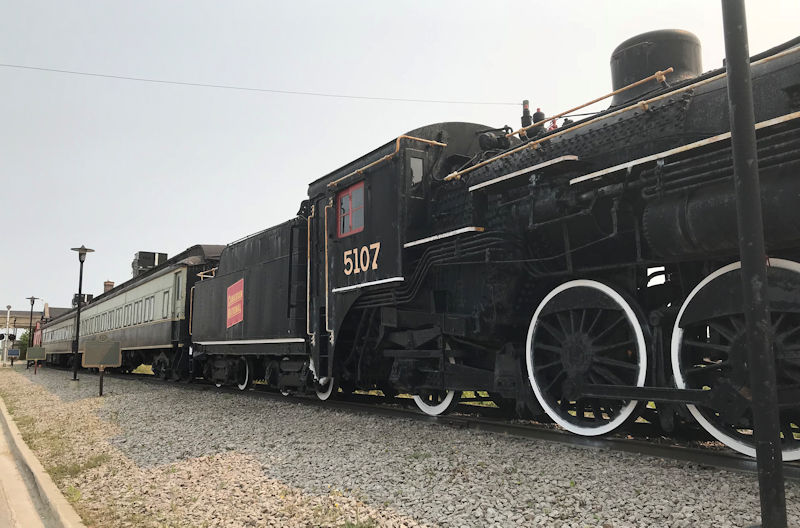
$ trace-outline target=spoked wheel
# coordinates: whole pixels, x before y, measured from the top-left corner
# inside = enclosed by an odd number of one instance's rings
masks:
[[[252,361],[241,355],[237,363],[237,388],[241,391],[247,390],[251,387],[253,382],[252,375],[253,370],[252,367]]]
[[[576,388],[583,384],[608,384],[626,386],[644,386],[647,368],[647,347],[641,322],[635,311],[620,293],[612,287],[594,280],[575,280],[563,284],[551,291],[538,306],[531,321],[527,337],[527,369],[531,385],[540,404],[550,418],[569,431],[583,436],[593,436],[610,433],[631,418],[639,402],[628,400],[574,397]]]
[[[432,416],[438,416],[446,413],[456,408],[459,402],[461,393],[458,391],[450,390],[446,391],[442,390],[433,390],[431,391],[423,391],[418,394],[413,395],[413,399],[418,408],[426,414]],[[452,356],[447,358],[450,364],[454,364],[455,360]]]
[[[749,394],[750,388],[745,325],[741,287],[740,262],[719,269],[698,284],[683,303],[673,330],[671,347],[673,372],[678,388],[701,389],[709,390],[716,387],[733,394]],[[767,270],[771,313],[770,335],[775,353],[783,461],[800,460],[800,401],[792,395],[800,384],[800,299],[796,298],[800,285],[800,263],[781,259],[770,259]],[[688,409],[702,427],[718,440],[736,451],[754,457],[753,418],[749,402],[742,397],[724,401],[727,408],[714,410],[687,404]]]
[[[330,377],[326,377],[321,380],[325,383],[315,383],[316,394],[319,399],[323,401],[326,401],[332,397],[337,391],[336,383],[334,379]]]

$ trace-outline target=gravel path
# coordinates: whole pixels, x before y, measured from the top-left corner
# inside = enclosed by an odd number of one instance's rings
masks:
[[[75,506],[102,526],[399,526],[486,527],[541,526],[560,528],[691,527],[745,527],[758,521],[758,492],[755,477],[659,459],[579,448],[451,428],[414,421],[367,416],[244,395],[188,390],[169,384],[161,386],[130,380],[106,379],[106,397],[96,398],[97,378],[84,373],[81,383],[67,382],[68,373],[45,370],[36,375],[24,370],[0,372],[0,394],[14,406],[23,431],[38,431],[58,445],[81,441],[72,457],[86,468],[60,480],[68,496],[80,493]],[[800,485],[787,483],[787,502],[791,526],[800,526]],[[45,449],[31,442],[48,469],[64,463],[65,447]]]

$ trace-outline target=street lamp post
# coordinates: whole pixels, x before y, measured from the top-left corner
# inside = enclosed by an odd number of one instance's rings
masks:
[[[30,301],[30,314],[28,334],[28,342],[27,347],[30,348],[33,346],[32,321],[32,316],[34,304],[35,300],[39,300],[40,299],[34,296],[26,298]],[[13,367],[13,362],[12,365]]]
[[[7,353],[10,329],[10,315],[11,305],[7,305],[6,327],[6,331],[3,342],[2,365],[5,366],[7,359]]]
[[[82,245],[80,248],[71,248],[71,250],[78,252],[80,265],[79,278],[79,283],[75,331],[75,338],[72,344],[73,360],[73,376],[72,381],[78,381],[77,375],[78,367],[78,358],[80,327],[80,315],[82,300],[82,283],[83,267],[86,256],[87,253],[95,251]]]

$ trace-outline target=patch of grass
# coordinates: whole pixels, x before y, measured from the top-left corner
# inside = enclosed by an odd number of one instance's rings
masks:
[[[110,460],[110,456],[106,454],[100,454],[92,457],[82,464],[80,463],[71,463],[52,466],[48,468],[48,472],[55,481],[58,482],[69,477],[74,477],[83,472],[100,466],[106,463]]]
[[[68,477],[73,477],[79,474],[82,470],[82,465],[78,463],[69,463],[67,464],[62,464],[51,466],[46,469],[56,483]]]
[[[65,492],[66,497],[69,502],[73,504],[77,502],[81,499],[81,494],[80,490],[72,486],[68,486]]]
[[[16,422],[19,428],[26,428],[31,426],[38,420],[32,416],[20,416],[15,418],[15,422]]]
[[[342,524],[340,528],[376,528],[379,526],[375,520],[370,518],[370,519],[363,521],[356,520],[355,522],[347,521],[343,524]]]
[[[131,372],[134,374],[144,374],[153,375],[152,365],[139,365],[139,366]]]
[[[107,454],[101,454],[91,457],[83,466],[84,470],[92,469],[104,465],[110,461],[110,456]]]
[[[497,404],[492,401],[463,401],[468,400],[475,398],[490,398],[489,393],[484,391],[462,391],[461,396],[463,404],[477,406],[494,408],[498,408]]]
[[[429,458],[433,455],[427,452],[416,451],[412,453],[411,452],[410,458],[417,460],[424,460]]]

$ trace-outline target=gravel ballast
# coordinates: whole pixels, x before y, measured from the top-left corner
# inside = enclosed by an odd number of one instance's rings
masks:
[[[675,461],[568,446],[451,428],[415,421],[358,414],[242,394],[191,390],[167,383],[163,385],[107,377],[104,398],[97,398],[97,376],[82,374],[81,382],[68,382],[69,373],[44,369],[37,375],[23,369],[0,371],[0,391],[28,442],[64,492],[88,522],[96,526],[395,526],[490,527],[541,526],[566,528],[685,527],[744,527],[757,523],[759,516],[758,486],[755,476],[728,472]],[[800,486],[788,481],[786,489],[790,526],[800,526]]]

